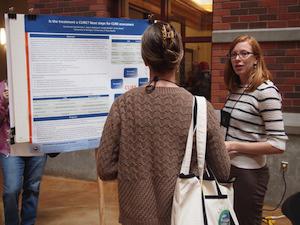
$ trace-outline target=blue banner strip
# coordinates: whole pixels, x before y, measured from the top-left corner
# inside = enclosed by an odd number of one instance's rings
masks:
[[[51,100],[66,99],[70,99],[85,98],[89,98],[104,97],[109,97],[109,95],[107,94],[103,95],[99,95],[83,96],[75,96],[59,97],[55,97],[39,98],[33,98],[33,100]]]
[[[32,20],[25,16],[25,32],[51,33],[63,33],[92,34],[133,35],[142,35],[144,31],[147,27],[149,25],[148,20],[134,19],[107,18],[85,17],[66,16],[50,15],[37,15],[36,19]]]
[[[30,34],[30,37],[33,38],[68,38],[85,39],[109,39],[109,36],[100,36],[84,35],[65,35],[57,34],[59,35],[50,34],[52,35],[48,34]]]

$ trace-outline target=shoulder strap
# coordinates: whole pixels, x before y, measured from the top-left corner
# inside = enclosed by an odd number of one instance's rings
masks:
[[[204,97],[196,96],[197,106],[197,114],[196,135],[196,141],[197,157],[197,161],[199,173],[199,178],[201,183],[202,183],[204,170],[206,168],[204,167],[205,161],[206,148],[207,128],[207,105],[206,100]]]
[[[190,171],[190,166],[192,154],[193,141],[193,137],[196,129],[196,138],[197,158],[199,174],[202,180],[205,158],[206,143],[207,117],[207,108],[206,101],[205,97],[195,96],[193,103],[192,117],[186,144],[186,148],[185,153],[181,167],[180,173],[187,175]],[[196,119],[196,125],[194,130],[194,122]],[[195,100],[197,103],[197,107],[194,106],[196,105]],[[193,110],[196,109],[198,110]]]
[[[191,121],[188,136],[186,144],[186,147],[184,156],[181,167],[180,173],[183,174],[188,175],[190,171],[190,167],[192,152],[193,143],[194,129],[194,122],[195,118],[194,114],[195,104],[195,98],[193,98],[193,107]]]

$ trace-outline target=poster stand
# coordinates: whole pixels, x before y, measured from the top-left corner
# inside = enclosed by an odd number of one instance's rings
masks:
[[[148,79],[148,72],[140,56],[140,36],[148,25],[155,22],[153,14],[148,16],[148,21],[114,18],[99,18],[71,17],[33,14],[31,9],[27,15],[15,14],[12,6],[7,15],[8,20],[10,52],[10,75],[13,80],[14,99],[15,127],[11,131],[11,143],[22,144],[28,144],[31,151],[38,149],[46,153],[91,149],[98,145],[99,133],[98,129],[84,139],[72,139],[75,133],[81,137],[85,130],[92,131],[97,121],[102,126],[111,104],[115,98],[131,88],[143,85]],[[100,225],[105,225],[104,207],[105,209],[103,182],[97,177],[99,196],[99,209]],[[81,58],[72,58],[73,55],[78,55],[79,50],[86,53],[79,56],[84,57],[90,57],[78,62]],[[66,105],[74,112],[80,108],[80,113],[71,113],[63,111]],[[69,56],[62,54],[62,48],[74,53]],[[71,138],[66,140],[56,140],[55,136]],[[39,85],[44,85],[48,92],[41,89]],[[47,79],[51,81],[52,87],[47,86],[49,82],[45,82]],[[63,65],[65,57],[69,64]],[[53,112],[60,109],[59,116]],[[53,49],[61,53],[55,55]],[[48,108],[40,110],[45,104]],[[89,112],[92,108],[99,111]],[[81,109],[81,105],[90,107]],[[52,90],[60,88],[56,93]],[[76,73],[75,77],[68,76]],[[58,129],[61,133],[53,132]],[[68,129],[71,125],[75,129]],[[47,69],[46,73],[40,71]],[[92,74],[99,74],[102,76],[96,76]],[[69,70],[65,75],[64,70]],[[43,48],[43,52],[37,51]],[[79,73],[85,77],[79,77]],[[85,76],[91,76],[88,80]],[[100,122],[96,119],[101,118]],[[99,84],[103,86],[94,86]],[[18,110],[22,107],[22,111]]]
[[[104,205],[105,207],[104,200],[103,183],[103,182],[98,176],[97,180],[98,186],[98,196],[99,202],[98,200],[99,207],[98,205],[99,213],[100,225],[105,225],[104,222]]]

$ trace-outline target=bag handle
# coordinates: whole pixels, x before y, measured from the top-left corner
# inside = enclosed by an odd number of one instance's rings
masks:
[[[223,194],[221,190],[220,185],[213,172],[207,165],[205,170],[207,175],[207,176],[209,180],[214,182],[215,184],[218,195],[219,198],[226,197],[227,197],[227,194]]]

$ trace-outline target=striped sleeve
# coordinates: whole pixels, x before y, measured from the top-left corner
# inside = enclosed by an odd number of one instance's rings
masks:
[[[257,91],[259,91],[259,97],[258,102],[259,110],[265,125],[265,130],[267,137],[267,141],[273,146],[284,151],[286,147],[286,140],[288,139],[284,129],[284,125],[283,121],[281,97],[279,92],[277,88],[273,85],[268,85],[262,88],[258,88]]]

